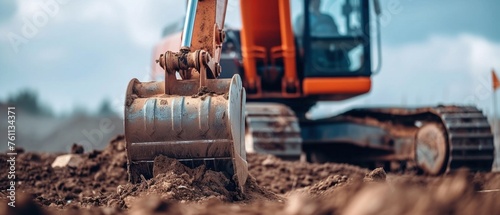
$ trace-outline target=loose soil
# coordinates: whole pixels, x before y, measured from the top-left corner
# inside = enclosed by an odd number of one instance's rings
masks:
[[[284,161],[272,156],[249,154],[248,158],[250,175],[245,186],[245,194],[236,192],[232,183],[224,174],[206,169],[203,165],[192,170],[173,159],[161,156],[155,159],[154,173],[155,177],[137,184],[127,183],[125,143],[122,136],[118,136],[102,151],[83,152],[81,147],[73,146],[71,152],[84,160],[76,167],[50,167],[58,154],[33,153],[20,150],[16,159],[17,195],[15,208],[7,206],[8,186],[7,171],[0,172],[0,214],[102,214],[106,215],[117,214],[293,214],[500,214],[500,173],[470,173],[464,170],[440,177],[423,176],[412,174],[388,174],[381,168],[370,170],[344,164],[318,164]],[[7,157],[4,153],[0,158],[0,169],[7,170]]]

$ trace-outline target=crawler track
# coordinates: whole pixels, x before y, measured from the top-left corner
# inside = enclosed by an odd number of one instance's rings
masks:
[[[448,165],[446,169],[452,170],[464,167],[474,171],[490,171],[494,158],[494,141],[490,126],[486,118],[481,111],[474,107],[457,107],[452,109],[443,107],[444,108],[437,108],[436,110],[443,122],[447,132],[449,149]]]
[[[274,103],[247,103],[246,108],[246,143],[247,152],[253,153],[254,152],[268,154],[272,154],[283,158],[296,159],[300,158],[302,140],[300,132],[300,129],[297,118],[294,113],[285,105]]]
[[[442,131],[444,136],[446,146],[445,161],[439,172],[447,172],[462,168],[467,168],[472,171],[491,171],[493,160],[494,162],[494,137],[487,119],[480,110],[475,107],[467,106],[436,106],[438,107],[411,108],[372,108],[354,109],[343,114],[341,116],[357,123],[366,124],[380,127],[386,130],[396,138],[414,138],[418,129],[416,125],[424,125],[430,123],[438,124]],[[418,155],[407,155],[406,157],[418,159]],[[436,149],[432,153],[437,154]],[[428,155],[432,157],[436,155]]]

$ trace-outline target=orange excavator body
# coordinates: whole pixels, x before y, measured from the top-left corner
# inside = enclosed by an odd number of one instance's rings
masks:
[[[240,75],[246,92],[245,127],[245,148],[248,153],[266,153],[289,159],[303,159],[314,162],[345,162],[365,165],[382,164],[386,167],[397,166],[401,168],[415,166],[424,172],[434,175],[464,167],[479,171],[490,171],[494,156],[493,137],[490,126],[481,111],[474,107],[445,106],[414,108],[357,108],[336,116],[319,120],[310,120],[306,113],[319,101],[340,101],[368,93],[372,86],[371,76],[380,70],[381,60],[379,16],[381,12],[378,1],[361,0],[357,1],[345,0],[330,1],[326,0],[307,0],[296,2],[292,6],[290,0],[240,0],[241,30],[226,30],[226,35],[220,58],[221,72],[220,77],[228,78],[235,74]],[[179,50],[181,33],[171,32],[154,50],[155,57],[169,50],[174,51]],[[372,70],[371,17],[375,17],[378,58],[377,69]],[[159,79],[165,72],[155,63],[153,69],[153,79]],[[202,26],[197,26],[199,32]]]
[[[296,46],[296,39],[292,26],[290,0],[269,1],[265,0],[240,0],[242,27],[240,32],[241,42],[241,53],[242,59],[241,74],[247,94],[249,100],[293,98],[307,98],[312,97],[316,100],[341,100],[367,93],[371,90],[371,81],[370,76],[334,77],[304,77],[305,69],[299,67],[297,60],[304,48]],[[161,40],[154,50],[153,56],[158,56],[167,50],[178,50],[180,46],[180,39],[182,35],[178,32],[167,36]],[[277,77],[273,75],[275,67],[283,68],[283,73],[280,77],[279,85],[281,85],[278,90],[271,90],[262,85],[262,79],[272,79]],[[152,75],[154,79],[161,78],[165,71],[154,62]],[[266,69],[260,75],[258,71],[258,65]]]

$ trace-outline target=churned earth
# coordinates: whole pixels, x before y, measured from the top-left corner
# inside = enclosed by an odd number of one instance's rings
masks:
[[[58,154],[18,152],[16,167],[17,186],[16,208],[7,206],[9,182],[6,171],[0,172],[0,214],[101,214],[105,215],[120,214],[270,214],[456,214],[500,214],[500,173],[470,173],[464,170],[440,177],[422,176],[411,173],[401,174],[386,174],[382,168],[370,170],[350,165],[333,163],[319,164],[285,161],[272,156],[249,154],[248,158],[250,175],[245,186],[245,193],[236,192],[230,179],[221,173],[206,169],[202,166],[192,169],[182,165],[174,159],[161,156],[155,159],[154,173],[155,177],[137,184],[127,183],[125,143],[122,136],[118,136],[102,151],[83,152],[81,147],[74,145],[71,152],[73,161],[64,167],[51,167]],[[4,170],[8,168],[7,155],[0,155],[0,169]]]

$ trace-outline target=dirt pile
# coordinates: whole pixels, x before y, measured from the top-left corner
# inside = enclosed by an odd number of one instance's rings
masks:
[[[120,184],[126,183],[126,158],[125,145],[123,140],[123,136],[118,136],[102,151],[94,151],[89,153],[74,155],[81,156],[83,161],[78,167],[52,168],[51,164],[57,156],[56,154],[22,153],[18,155],[16,164],[17,168],[16,175],[18,184],[17,189],[24,193],[30,193],[36,201],[43,205],[61,208],[72,205],[85,206],[99,206],[106,205],[108,198],[108,194],[116,192],[116,187]],[[8,185],[7,172],[0,172],[0,188],[2,191],[2,196],[7,196],[5,192]],[[6,164],[5,160],[8,159],[5,155],[1,155],[1,169],[6,169]],[[80,153],[81,149],[75,145],[73,152]]]
[[[439,178],[433,178],[424,184],[412,183],[404,183],[401,181],[394,183],[389,180],[385,181],[373,181],[361,183],[353,183],[348,186],[343,186],[336,188],[334,192],[328,192],[327,195],[315,196],[294,195],[289,198],[286,208],[291,214],[341,214],[352,215],[385,214],[469,214],[496,214],[500,209],[498,202],[500,198],[500,193],[496,192],[488,192],[484,190],[477,190],[471,181],[472,175],[463,172],[448,176]],[[498,174],[494,177],[498,180],[500,177]]]
[[[247,154],[247,158],[249,165],[249,173],[255,177],[258,184],[271,191],[280,194],[284,194],[293,190],[313,185],[323,180],[328,180],[329,178],[330,183],[340,183],[347,182],[347,180],[361,181],[369,171],[369,170],[346,164],[338,164],[332,163],[320,164],[308,163],[296,161],[284,161],[269,155]]]
[[[148,180],[144,180],[138,184],[128,184],[118,187],[118,196],[114,199],[122,199],[127,207],[130,207],[137,199],[141,199],[147,196],[157,195],[162,199],[171,201],[173,200],[181,202],[201,202],[211,200],[216,200],[222,202],[246,202],[259,199],[275,201],[282,199],[276,195],[259,187],[253,178],[250,177],[245,185],[245,193],[238,192],[234,183],[223,173],[210,170],[203,165],[196,168],[192,169],[182,164],[175,159],[160,156],[155,159],[155,163],[153,169],[154,178]]]

